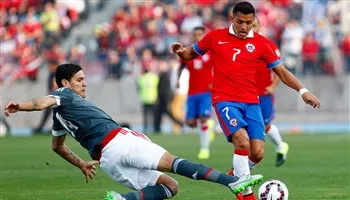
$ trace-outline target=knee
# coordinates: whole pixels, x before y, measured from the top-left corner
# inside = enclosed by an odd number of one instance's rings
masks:
[[[250,154],[250,158],[253,162],[258,163],[263,159],[264,155],[264,147],[259,147],[251,149]]]
[[[207,122],[208,120],[208,118],[206,117],[200,117],[200,122],[203,124]]]
[[[197,121],[195,120],[187,120],[186,123],[189,127],[193,128],[197,127]]]
[[[234,134],[230,137],[232,137],[232,141],[235,148],[235,149],[250,150],[250,143],[249,138],[247,134],[243,134],[243,133],[238,132]]]
[[[269,129],[270,131],[271,126],[272,125],[269,124],[265,125],[265,132],[268,133]]]
[[[175,180],[171,180],[173,181],[170,181],[167,185],[172,192],[173,197],[174,196],[178,193],[178,188],[179,190],[178,186],[178,182]]]

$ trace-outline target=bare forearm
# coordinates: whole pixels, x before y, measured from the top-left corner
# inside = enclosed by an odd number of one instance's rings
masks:
[[[21,102],[19,104],[19,111],[32,111],[41,110],[38,107],[38,103],[37,99],[33,99],[29,101]]]
[[[29,101],[21,102],[19,102],[19,111],[38,111],[46,109],[50,107],[56,101],[54,100],[48,100],[48,98],[52,99],[49,97],[42,97],[40,98],[36,98]]]
[[[297,91],[298,91],[304,87],[302,85],[293,74],[287,70],[286,69],[283,73],[279,74],[278,75],[280,79],[283,83]]]
[[[52,149],[59,155],[67,161],[71,163],[73,165],[79,168],[81,168],[81,166],[84,162],[84,161],[71,151],[66,145],[62,145],[62,146]]]

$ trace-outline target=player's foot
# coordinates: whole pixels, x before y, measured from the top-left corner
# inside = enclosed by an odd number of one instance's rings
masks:
[[[258,174],[259,175],[242,175],[236,182],[229,184],[229,186],[232,192],[236,195],[242,192],[246,189],[251,186],[254,186],[258,184],[263,180],[263,176]]]
[[[126,200],[126,199],[122,197],[119,193],[112,191],[108,191],[106,195],[105,200]]]
[[[243,196],[243,200],[256,200],[256,198],[254,194],[252,192],[251,194],[245,195]]]
[[[230,169],[227,173],[227,175],[234,176],[234,169]]]
[[[283,143],[282,146],[282,147],[277,153],[276,162],[276,166],[278,167],[284,164],[285,160],[286,160],[288,151],[289,149],[289,145],[287,143]]]
[[[198,159],[202,160],[207,159],[209,159],[210,155],[210,153],[208,149],[201,149],[198,155]]]
[[[206,122],[208,122],[208,126],[210,137],[210,142],[213,142],[215,139],[215,130],[214,132],[215,121],[211,119],[210,119]]]
[[[240,193],[236,194],[236,196],[237,200],[245,200],[243,198],[243,194],[241,193]],[[232,176],[234,176],[234,169],[230,169],[227,173],[227,175]]]
[[[244,200],[243,194],[241,193],[237,194],[236,195],[237,200]]]

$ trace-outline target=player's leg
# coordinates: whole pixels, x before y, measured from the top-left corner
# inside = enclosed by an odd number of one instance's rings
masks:
[[[248,162],[248,158],[250,150],[250,143],[248,135],[246,128],[248,124],[244,121],[242,113],[245,108],[246,104],[233,102],[218,102],[214,107],[220,123],[220,125],[225,135],[227,140],[232,143],[234,147],[233,166],[235,171],[234,175],[239,176],[250,174],[250,170]],[[250,188],[248,192],[251,192]]]
[[[148,120],[147,116],[148,117],[147,115],[148,111],[147,104],[142,104],[143,118],[143,132],[146,132],[144,133],[148,132]]]
[[[191,179],[198,180],[202,180],[217,183],[223,185],[228,186],[234,194],[238,194],[248,187],[257,185],[258,183],[262,181],[263,175],[255,175],[251,176],[249,175],[245,175],[241,177],[234,176],[230,176],[219,171],[213,168],[200,164],[196,163],[180,158],[176,158],[168,152],[165,152],[158,164],[158,171],[170,172],[184,176]]]
[[[132,188],[136,190],[135,191],[122,194],[116,193],[118,192],[111,191],[107,193],[107,200],[114,200],[119,198],[121,200],[141,200],[139,199],[148,200],[161,200],[171,198],[177,194],[178,190],[178,184],[176,180],[165,174],[161,174],[158,178],[155,183],[150,183],[146,186],[142,188]],[[142,176],[146,176],[149,174],[145,173],[147,174],[141,174]],[[134,169],[136,173],[138,169]],[[152,171],[149,172],[152,173]]]
[[[186,102],[186,125],[187,125],[192,128],[198,127],[197,126],[197,115],[198,117],[197,110],[198,110],[196,106],[196,97],[193,95],[189,95]]]
[[[276,144],[276,166],[278,167],[282,165],[285,161],[287,157],[287,154],[289,150],[289,145],[285,142],[283,142],[283,141],[278,128],[273,124],[271,124],[270,128],[267,132],[267,134],[270,138],[273,141],[277,141]]]
[[[187,99],[186,123],[189,127],[193,128],[197,127],[198,118],[199,114],[199,110],[200,96],[198,95],[189,95]],[[200,150],[198,156],[199,159],[205,159],[209,158],[209,152],[208,148],[203,148],[204,145],[202,131],[201,131],[203,128],[202,123],[201,126],[199,128],[200,146]]]
[[[273,96],[269,95],[267,96],[260,96],[260,106],[262,111],[262,115],[264,120],[265,126],[265,131],[268,136],[275,145],[277,154],[276,157],[276,166],[281,166],[284,162],[289,148],[288,144],[283,142],[282,138],[278,129],[275,125],[271,123],[274,118],[275,112],[273,104]]]
[[[186,99],[186,96],[182,94],[175,94],[174,97],[171,102],[171,111],[176,119],[178,119],[182,121],[183,122],[185,117],[184,117],[185,115],[183,106]],[[173,125],[172,130],[174,134],[180,134],[180,132],[182,128],[179,124],[175,123],[173,123]]]
[[[155,111],[154,115],[155,113],[154,122],[154,129],[155,133],[160,133],[161,129],[162,117],[164,113],[165,113],[167,108],[167,104],[163,101],[165,100],[160,100],[160,101],[156,103],[155,107]]]
[[[201,124],[199,128],[200,136],[200,151],[198,155],[199,160],[200,159],[208,159],[210,156],[210,148],[209,150],[210,144],[210,132],[209,128],[208,119],[210,117],[211,111],[211,96],[209,92],[207,93],[203,93],[198,95],[198,111],[199,119]]]
[[[244,118],[248,125],[247,128],[248,135],[250,140],[250,150],[249,161],[248,161],[250,170],[252,168],[263,159],[264,153],[265,136],[264,133],[264,124],[263,119],[261,113],[261,109],[259,105],[257,104],[247,104],[245,110],[246,114]],[[250,187],[247,190],[243,192],[243,199],[248,200],[254,200],[256,199]]]
[[[123,199],[132,200],[137,200],[141,199],[150,200],[157,200],[170,198],[176,194],[178,189],[177,182],[170,177],[156,170],[158,162],[166,151],[159,146],[151,142],[146,136],[141,133],[126,129],[122,129],[117,135],[102,151],[102,156],[100,160],[100,165],[102,169],[116,181],[125,186],[135,190],[135,191],[123,194],[112,191],[108,192],[106,196],[107,200]],[[130,152],[134,152],[131,155]]]
[[[33,130],[35,134],[36,133],[42,132],[45,125],[47,121],[50,117],[50,115],[52,111],[52,109],[46,109],[43,114],[39,125]]]
[[[131,199],[138,195],[143,195],[144,199],[148,200],[169,198],[176,194],[177,190],[177,182],[163,175],[160,171],[172,172],[178,174],[197,180],[205,180],[221,184],[229,187],[233,193],[237,193],[249,186],[257,185],[262,179],[262,175],[248,176],[243,176],[240,178],[230,176],[223,174],[212,168],[182,159],[174,157],[163,148],[156,144],[151,142],[147,137],[137,132],[123,129],[103,150],[100,162],[100,166],[114,179],[120,183],[130,188],[137,189],[138,191],[125,194],[120,194],[113,192],[107,193],[107,198],[112,199],[117,197],[121,197]],[[129,152],[133,152],[131,155]]]

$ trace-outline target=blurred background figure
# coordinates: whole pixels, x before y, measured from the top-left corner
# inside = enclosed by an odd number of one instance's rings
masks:
[[[171,106],[171,112],[177,120],[178,119],[182,121],[185,121],[185,102],[186,102],[189,85],[189,71],[186,69],[181,69],[178,60],[174,58],[170,58],[171,72],[171,82],[173,93],[173,99],[172,97],[170,108]],[[180,134],[182,130],[183,132],[181,125],[175,122],[173,122],[172,127],[172,132],[175,134]]]
[[[304,31],[300,24],[297,20],[293,19],[287,23],[284,31],[282,35],[282,52],[284,59],[285,65],[288,70],[294,74],[298,71],[297,67],[300,66],[300,59],[302,47],[302,40],[304,36]]]
[[[312,32],[308,32],[310,33],[307,33],[304,40],[303,39],[302,50],[303,70],[303,74],[307,75],[308,74],[314,75],[319,74],[321,74],[323,70],[322,70],[318,64],[318,54],[320,50],[320,46],[316,39],[315,38]]]
[[[108,71],[107,77],[110,78],[114,79],[119,80],[122,78],[123,74],[122,68],[122,64],[120,60],[120,57],[118,52],[114,50],[109,50],[108,53],[107,65]]]
[[[343,54],[346,67],[348,73],[350,73],[350,32],[346,34],[343,39],[341,43],[341,49]]]
[[[54,43],[51,49],[46,50],[46,57],[49,70],[49,73],[47,77],[47,91],[45,92],[49,93],[58,88],[58,87],[55,81],[55,72],[58,65],[64,63],[65,61],[65,55],[64,51],[59,44],[60,43]],[[40,133],[45,132],[44,127],[46,124],[52,112],[52,109],[48,109],[43,112],[43,113],[40,121],[38,126],[35,127],[33,131],[35,133]],[[50,133],[50,131],[47,132]]]
[[[171,87],[170,74],[171,73],[169,64],[164,60],[159,60],[158,63],[159,74],[158,95],[157,101],[155,109],[155,113],[154,130],[156,133],[160,133],[162,130],[161,131],[162,125],[162,118],[164,114],[168,114],[166,115],[170,117],[170,119],[182,127],[183,123],[180,119],[175,118],[173,114],[169,109],[169,104],[173,97],[173,92]]]
[[[210,155],[210,142],[214,139],[215,135],[213,132],[213,125],[210,121],[212,106],[211,96],[211,92],[213,81],[214,68],[213,67],[211,53],[209,50],[207,53],[192,60],[186,60],[188,61],[181,60],[181,65],[180,69],[187,69],[189,74],[189,79],[186,81],[189,85],[187,102],[186,103],[186,123],[189,127],[194,128],[198,128],[199,137],[200,145],[199,152],[197,157],[200,159],[209,159]],[[192,33],[192,37],[193,43],[197,43],[203,38],[205,34],[205,30],[203,26],[198,26],[193,28]]]
[[[147,69],[144,69],[144,71],[139,77],[137,83],[138,88],[139,96],[142,106],[143,128],[143,132],[146,133],[152,133],[151,126],[152,128],[154,123],[155,110],[155,106],[158,96],[158,90],[159,78],[158,74],[154,73]]]

